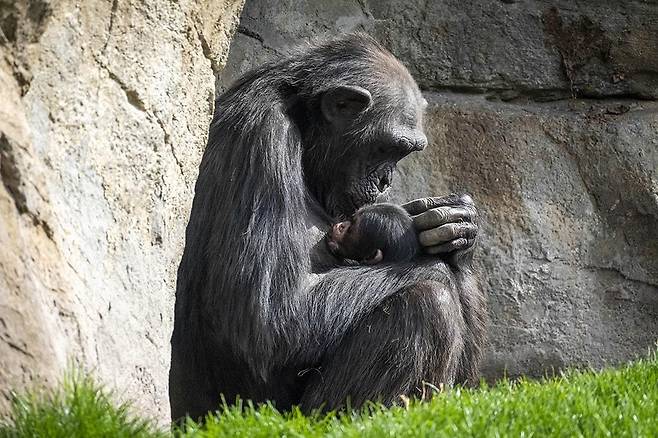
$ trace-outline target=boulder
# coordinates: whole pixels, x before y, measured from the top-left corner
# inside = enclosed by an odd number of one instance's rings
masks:
[[[89,370],[123,397],[134,400],[142,413],[166,421],[169,417],[167,382],[176,272],[182,249],[196,176],[214,106],[213,70],[218,71],[226,61],[230,39],[242,7],[242,0],[167,1],[161,0],[106,1],[0,0],[0,261],[0,410],[7,407],[7,390],[24,388],[33,382],[53,384],[70,365]]]

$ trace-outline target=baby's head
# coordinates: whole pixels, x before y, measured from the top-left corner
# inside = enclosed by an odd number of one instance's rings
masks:
[[[351,260],[361,264],[375,264],[383,261],[388,262],[399,262],[410,261],[418,252],[420,248],[411,216],[404,209],[397,205],[386,203],[368,205],[361,208],[348,220],[333,225],[326,237],[328,248],[333,255],[344,260]]]

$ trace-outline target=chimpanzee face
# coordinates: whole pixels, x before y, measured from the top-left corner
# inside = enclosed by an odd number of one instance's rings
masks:
[[[304,170],[312,190],[330,215],[345,219],[362,206],[373,203],[390,187],[397,162],[412,152],[423,150],[427,144],[427,139],[423,131],[423,114],[427,103],[410,75],[405,70],[399,73],[399,82],[370,84],[369,88],[353,85],[337,86],[322,94],[320,107],[326,128],[322,130],[322,138],[311,139],[319,151],[307,155]]]

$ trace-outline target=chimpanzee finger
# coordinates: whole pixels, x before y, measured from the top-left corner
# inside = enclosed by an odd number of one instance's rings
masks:
[[[470,194],[463,194],[459,196],[459,200],[461,204],[462,203],[466,205],[474,205],[474,202]]]
[[[447,223],[464,221],[469,222],[473,221],[474,212],[471,208],[463,207],[438,207],[429,210],[413,218],[414,226],[419,230],[426,230],[440,226]]]
[[[402,205],[410,215],[416,215],[424,212],[432,208],[447,206],[452,206],[462,204],[473,204],[472,198],[468,195],[464,195],[450,194],[450,195],[439,197],[427,197],[414,200]]]
[[[461,238],[474,238],[477,233],[477,226],[471,223],[465,222],[461,223],[450,223],[421,232],[418,237],[422,246],[427,247],[439,245]]]
[[[439,254],[444,254],[452,252],[457,250],[464,249],[468,247],[468,240],[464,238],[460,238],[440,245],[438,245],[425,248],[425,252],[432,255]]]

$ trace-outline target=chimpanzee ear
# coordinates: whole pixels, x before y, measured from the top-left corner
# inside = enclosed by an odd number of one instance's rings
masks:
[[[370,106],[372,99],[370,92],[362,87],[349,85],[338,86],[327,91],[322,95],[321,102],[321,109],[324,116],[328,121],[334,124],[341,125],[351,121]]]
[[[375,253],[370,257],[364,260],[363,259],[363,263],[368,264],[366,265],[376,264],[382,261],[383,257],[383,253],[381,249],[377,249]]]

